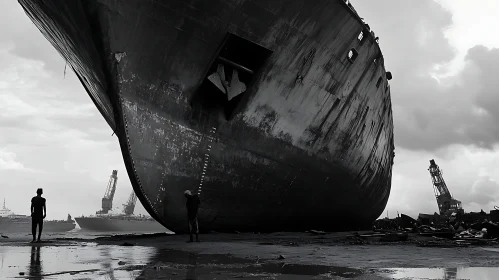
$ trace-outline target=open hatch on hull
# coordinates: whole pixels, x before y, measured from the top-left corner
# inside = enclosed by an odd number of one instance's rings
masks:
[[[253,78],[273,52],[255,43],[233,34],[228,33],[212,62],[205,78],[195,98],[205,111],[211,112],[223,110],[226,119],[230,120],[234,114],[236,108],[240,103],[245,93],[250,89]]]

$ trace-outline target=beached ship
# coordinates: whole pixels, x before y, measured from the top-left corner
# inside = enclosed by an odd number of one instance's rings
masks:
[[[0,210],[0,233],[4,233],[21,232],[31,233],[32,220],[30,216],[16,214],[6,207],[5,200],[4,198],[3,206]],[[66,232],[75,229],[76,224],[69,214],[66,220],[45,220],[43,224],[43,232]]]
[[[105,232],[116,232],[139,233],[150,233],[165,232],[168,230],[159,223],[150,217],[138,215],[97,215],[93,216],[85,217],[84,216],[74,218],[82,230]]]
[[[108,182],[107,188],[103,198],[102,199],[102,209],[98,210],[95,215],[84,217],[86,216],[76,217],[75,219],[81,229],[84,230],[104,232],[120,232],[137,233],[141,232],[145,233],[160,232],[164,232],[168,230],[165,227],[150,217],[141,215],[134,215],[135,205],[136,207],[137,197],[134,191],[132,191],[127,202],[123,206],[122,213],[116,214],[112,213],[114,196],[117,188],[117,180],[118,182],[117,170],[113,170]]]
[[[269,0],[215,1],[139,0],[18,0],[31,20],[73,69],[92,100],[118,138],[129,177],[140,201],[153,218],[174,232],[185,232],[187,228],[184,191],[189,189],[200,195],[199,223],[201,230],[230,231],[297,231],[313,229],[329,231],[366,228],[384,211],[390,192],[394,149],[392,108],[389,83],[392,75],[384,69],[384,61],[376,35],[346,0]]]

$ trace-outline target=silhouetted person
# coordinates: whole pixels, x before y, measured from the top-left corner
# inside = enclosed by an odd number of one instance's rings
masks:
[[[43,190],[39,187],[37,190],[37,196],[33,197],[31,201],[31,206],[32,228],[32,232],[33,238],[32,242],[35,242],[36,233],[36,229],[38,225],[38,237],[37,242],[40,242],[41,235],[43,228],[43,220],[46,216],[46,199],[40,196],[43,194]]]
[[[188,190],[187,189],[184,193],[187,199],[186,205],[188,214],[189,231],[190,235],[190,242],[193,242],[193,233],[197,234],[196,235],[196,241],[199,242],[199,238],[198,236],[199,232],[199,228],[198,224],[197,215],[200,203],[200,200],[198,195],[194,195]]]
[[[32,246],[31,251],[31,255],[29,269],[29,273],[30,279],[42,279],[42,268],[40,256],[40,247],[38,246]]]

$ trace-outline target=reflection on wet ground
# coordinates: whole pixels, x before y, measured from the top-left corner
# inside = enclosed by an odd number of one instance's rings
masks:
[[[98,246],[94,244],[79,245],[70,246],[0,246],[0,279],[10,279],[16,277],[20,278],[39,279],[134,279],[141,271],[155,251],[153,248],[136,246],[131,247],[115,246]]]
[[[166,279],[197,279],[201,280],[214,279],[341,279],[476,279],[484,280],[496,279],[499,274],[499,268],[486,267],[482,268],[424,268],[384,269],[362,270],[349,268],[317,265],[289,264],[286,259],[263,260],[235,257],[230,255],[212,254],[201,254],[165,249],[157,249],[152,247],[134,246],[100,245],[93,243],[80,243],[71,245],[57,246],[49,245],[19,246],[0,246],[0,279],[24,278],[35,279]]]
[[[393,269],[388,269],[386,275],[392,279],[436,279],[455,280],[453,279],[486,280],[499,279],[499,268],[495,267],[471,267],[469,268],[415,268]]]
[[[202,255],[186,252],[167,250],[159,250],[153,258],[152,264],[144,269],[142,274],[137,279],[231,279],[235,278],[240,279],[319,279],[330,279],[334,276],[346,278],[354,278],[362,274],[362,271],[356,269],[309,265],[287,264],[283,261],[269,262],[263,262],[258,260],[238,258],[228,255]]]
[[[270,279],[330,279],[335,276],[346,278],[354,278],[362,274],[361,270],[323,266],[288,264],[281,260],[263,262],[259,260],[239,258],[227,255],[216,255],[198,254],[164,249],[160,250],[151,247],[131,246],[99,245],[89,243],[83,245],[57,246],[0,246],[0,279],[22,278],[37,279],[201,279],[259,279],[273,277]]]

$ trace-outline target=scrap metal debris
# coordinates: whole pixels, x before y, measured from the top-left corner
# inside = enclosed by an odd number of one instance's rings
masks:
[[[315,235],[323,235],[327,234],[323,231],[311,230],[307,232],[314,234]]]
[[[476,213],[453,213],[449,215],[440,215],[436,213],[432,215],[424,214],[420,214],[417,220],[403,214],[391,219],[387,218],[376,220],[373,224],[374,234],[359,236],[365,239],[376,237],[382,242],[409,241],[409,233],[416,234],[414,239],[418,246],[427,247],[463,247],[471,245],[475,245],[496,244],[499,237],[499,210],[496,209],[487,214],[483,211]]]

